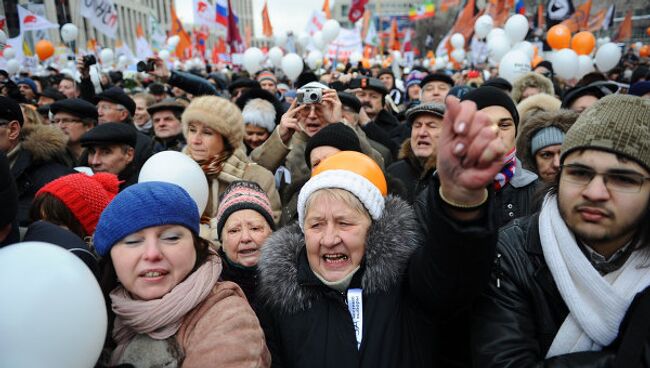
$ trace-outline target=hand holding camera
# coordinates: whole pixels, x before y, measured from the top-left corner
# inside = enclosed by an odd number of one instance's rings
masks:
[[[323,90],[321,101],[320,115],[326,122],[331,124],[336,123],[342,121],[342,104],[338,97],[336,90],[332,89]]]
[[[89,73],[90,67],[91,65],[95,65],[97,62],[95,55],[90,54],[89,55],[81,56],[77,58],[77,70],[79,71],[81,78],[89,78],[90,74]]]
[[[309,105],[301,104],[299,106],[297,99],[292,102],[290,107],[287,112],[283,114],[279,125],[277,129],[281,139],[284,144],[288,144],[291,138],[296,131],[301,130],[298,119],[301,111],[305,109]]]
[[[167,82],[167,81],[171,75],[171,73],[167,67],[166,63],[162,59],[158,58],[148,58],[146,63],[142,61],[138,63],[138,71],[140,71],[141,66],[141,62],[143,70],[153,76],[160,78],[163,82]]]

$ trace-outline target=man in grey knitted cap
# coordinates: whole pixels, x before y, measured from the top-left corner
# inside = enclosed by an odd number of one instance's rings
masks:
[[[540,212],[517,220],[501,230],[492,281],[477,305],[473,328],[474,365],[484,367],[500,365],[517,366],[581,367],[612,366],[638,367],[648,365],[650,358],[634,347],[647,346],[650,339],[646,325],[648,308],[644,307],[650,300],[650,269],[648,262],[650,255],[650,231],[648,227],[650,197],[650,100],[626,95],[611,95],[604,97],[582,113],[567,133],[561,147],[561,169],[555,185],[547,192]]]

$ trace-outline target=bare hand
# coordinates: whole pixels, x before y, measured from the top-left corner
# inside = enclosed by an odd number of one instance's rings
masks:
[[[280,123],[278,127],[278,132],[283,143],[286,145],[296,131],[300,130],[300,128],[297,115],[308,105],[297,105],[297,101],[295,99],[291,105],[287,112],[282,115]]]
[[[327,89],[323,91],[321,102],[320,114],[324,120],[328,123],[336,123],[342,121],[342,104],[338,97],[336,90],[331,89]]]
[[[365,126],[372,121],[367,114],[364,108],[362,107],[359,113],[359,124],[363,127]]]
[[[503,156],[506,151],[506,147],[497,135],[497,129],[485,113],[478,111],[475,103],[471,101],[460,102],[457,98],[450,96],[446,100],[446,111],[443,122],[443,127],[438,144],[437,171],[445,198],[461,204],[474,204],[480,202],[483,198],[485,189],[492,181],[503,165]]]
[[[90,77],[89,76],[89,67],[85,65],[83,58],[83,56],[79,56],[76,60],[76,66],[81,78],[85,79]]]
[[[149,58],[148,61],[153,61],[153,62],[155,66],[154,70],[147,72],[151,75],[160,78],[165,82],[169,79],[171,73],[167,67],[166,63],[161,59],[159,58]]]

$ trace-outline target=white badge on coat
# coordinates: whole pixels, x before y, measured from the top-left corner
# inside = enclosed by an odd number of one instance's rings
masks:
[[[357,347],[359,350],[361,344],[363,329],[363,308],[362,293],[362,289],[356,288],[347,290],[347,296],[348,308],[351,315],[354,326],[357,343]]]

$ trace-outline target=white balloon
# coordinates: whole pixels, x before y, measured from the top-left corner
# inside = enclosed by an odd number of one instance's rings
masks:
[[[118,59],[118,64],[123,65],[121,66],[126,66],[128,63],[128,57],[125,55],[120,55]]]
[[[204,173],[199,165],[190,157],[182,153],[174,151],[164,151],[151,156],[144,164],[139,174],[138,183],[144,182],[159,181],[175,184],[183,188],[197,204],[199,215],[203,213],[207,204],[209,192],[208,183]]]
[[[360,52],[356,51],[352,53],[351,54],[349,60],[350,63],[354,66],[355,66],[362,60],[363,56]]]
[[[459,49],[455,49],[451,52],[451,56],[458,62],[460,63],[464,60],[465,56],[465,52],[464,49],[460,48]]]
[[[290,80],[295,81],[302,72],[303,68],[303,63],[302,59],[296,53],[291,53],[284,56],[282,60],[281,66],[284,73]]]
[[[552,60],[553,67],[555,74],[564,79],[571,79],[576,77],[578,72],[578,57],[577,53],[573,49],[565,48],[558,51],[553,55]]]
[[[0,249],[0,279],[5,281],[0,284],[0,367],[56,367],[85,368],[94,366],[102,350],[107,329],[107,316],[104,298],[95,277],[85,263],[72,253],[61,247],[41,242],[23,242]]]
[[[450,42],[453,48],[456,49],[463,49],[465,45],[465,38],[462,34],[458,33],[456,33],[451,36]]]
[[[392,54],[394,62],[399,63],[397,64],[401,63],[402,59],[402,55],[400,51],[399,50],[395,50],[391,52],[393,53]]]
[[[243,64],[246,70],[252,75],[262,69],[262,65],[261,64],[264,59],[264,54],[259,48],[255,47],[250,47],[244,52],[243,59]]]
[[[275,67],[279,67],[281,64],[282,58],[284,53],[283,52],[281,48],[276,46],[276,47],[271,48],[268,53],[268,56],[272,63]]]
[[[313,70],[319,69],[323,62],[323,55],[320,51],[316,50],[310,51],[307,57],[306,60],[307,65]]]
[[[618,63],[622,55],[622,51],[615,43],[607,42],[600,47],[597,51],[595,57],[595,62],[597,67],[600,72],[607,72],[615,67]]]
[[[20,67],[20,66],[19,62],[15,59],[11,59],[7,61],[6,65],[6,69],[9,74],[15,74],[19,71]]]
[[[0,44],[5,44],[7,40],[7,37],[5,32],[1,29],[0,30]]]
[[[276,46],[282,47],[286,44],[287,40],[287,34],[283,32],[279,33],[280,34],[275,35],[274,40]]]
[[[67,43],[76,40],[78,34],[78,30],[77,26],[71,23],[65,23],[61,28],[60,32],[62,40]]]
[[[513,46],[513,50],[519,50],[525,53],[529,58],[531,61],[534,57],[534,50],[533,46],[530,42],[526,41],[523,41],[518,43]]]
[[[501,61],[505,54],[509,52],[511,48],[509,40],[504,36],[493,38],[487,43],[489,57],[497,63],[501,62]]]
[[[519,50],[512,50],[504,56],[499,64],[499,76],[507,80],[512,83],[520,76],[530,71],[531,67],[530,61],[527,55],[523,52]]]
[[[447,65],[447,60],[444,59],[446,58],[441,57],[437,57],[439,58],[436,58],[434,66],[433,65],[434,70],[439,70],[444,69]]]
[[[430,59],[424,59],[422,62],[422,66],[426,68],[428,68],[430,65]]]
[[[167,39],[167,45],[173,49],[175,49],[178,44],[180,41],[180,37],[177,35],[173,35]]]
[[[476,22],[474,27],[475,33],[481,39],[486,37],[493,28],[493,20],[491,16],[486,14],[479,17]]]
[[[328,42],[325,41],[321,32],[319,31],[318,31],[312,36],[314,45],[317,49],[322,50],[326,47]]]
[[[338,21],[334,19],[330,19],[325,22],[321,31],[323,39],[328,43],[334,40],[338,37],[341,28]]]
[[[298,37],[298,42],[303,48],[307,46],[308,45],[311,38],[309,34],[305,32],[302,32]]]
[[[9,60],[14,58],[16,54],[15,49],[11,48],[6,48],[3,53],[3,55],[5,59]]]
[[[487,43],[496,38],[503,37],[507,37],[506,33],[505,32],[502,28],[492,28],[494,29],[490,30],[488,34],[486,39]]]
[[[170,57],[170,53],[168,50],[164,49],[159,51],[158,56],[164,61],[168,60]]]
[[[111,64],[114,60],[114,53],[112,49],[108,48],[105,48],[100,51],[100,55],[101,63],[104,64]]]
[[[593,61],[591,57],[587,55],[579,55],[578,58],[578,70],[576,78],[579,79],[583,77],[585,75],[591,72],[595,71]]]
[[[524,15],[520,14],[515,14],[510,17],[507,21],[505,25],[504,30],[510,41],[512,45],[513,44],[520,42],[524,40],[529,28],[528,19]]]

